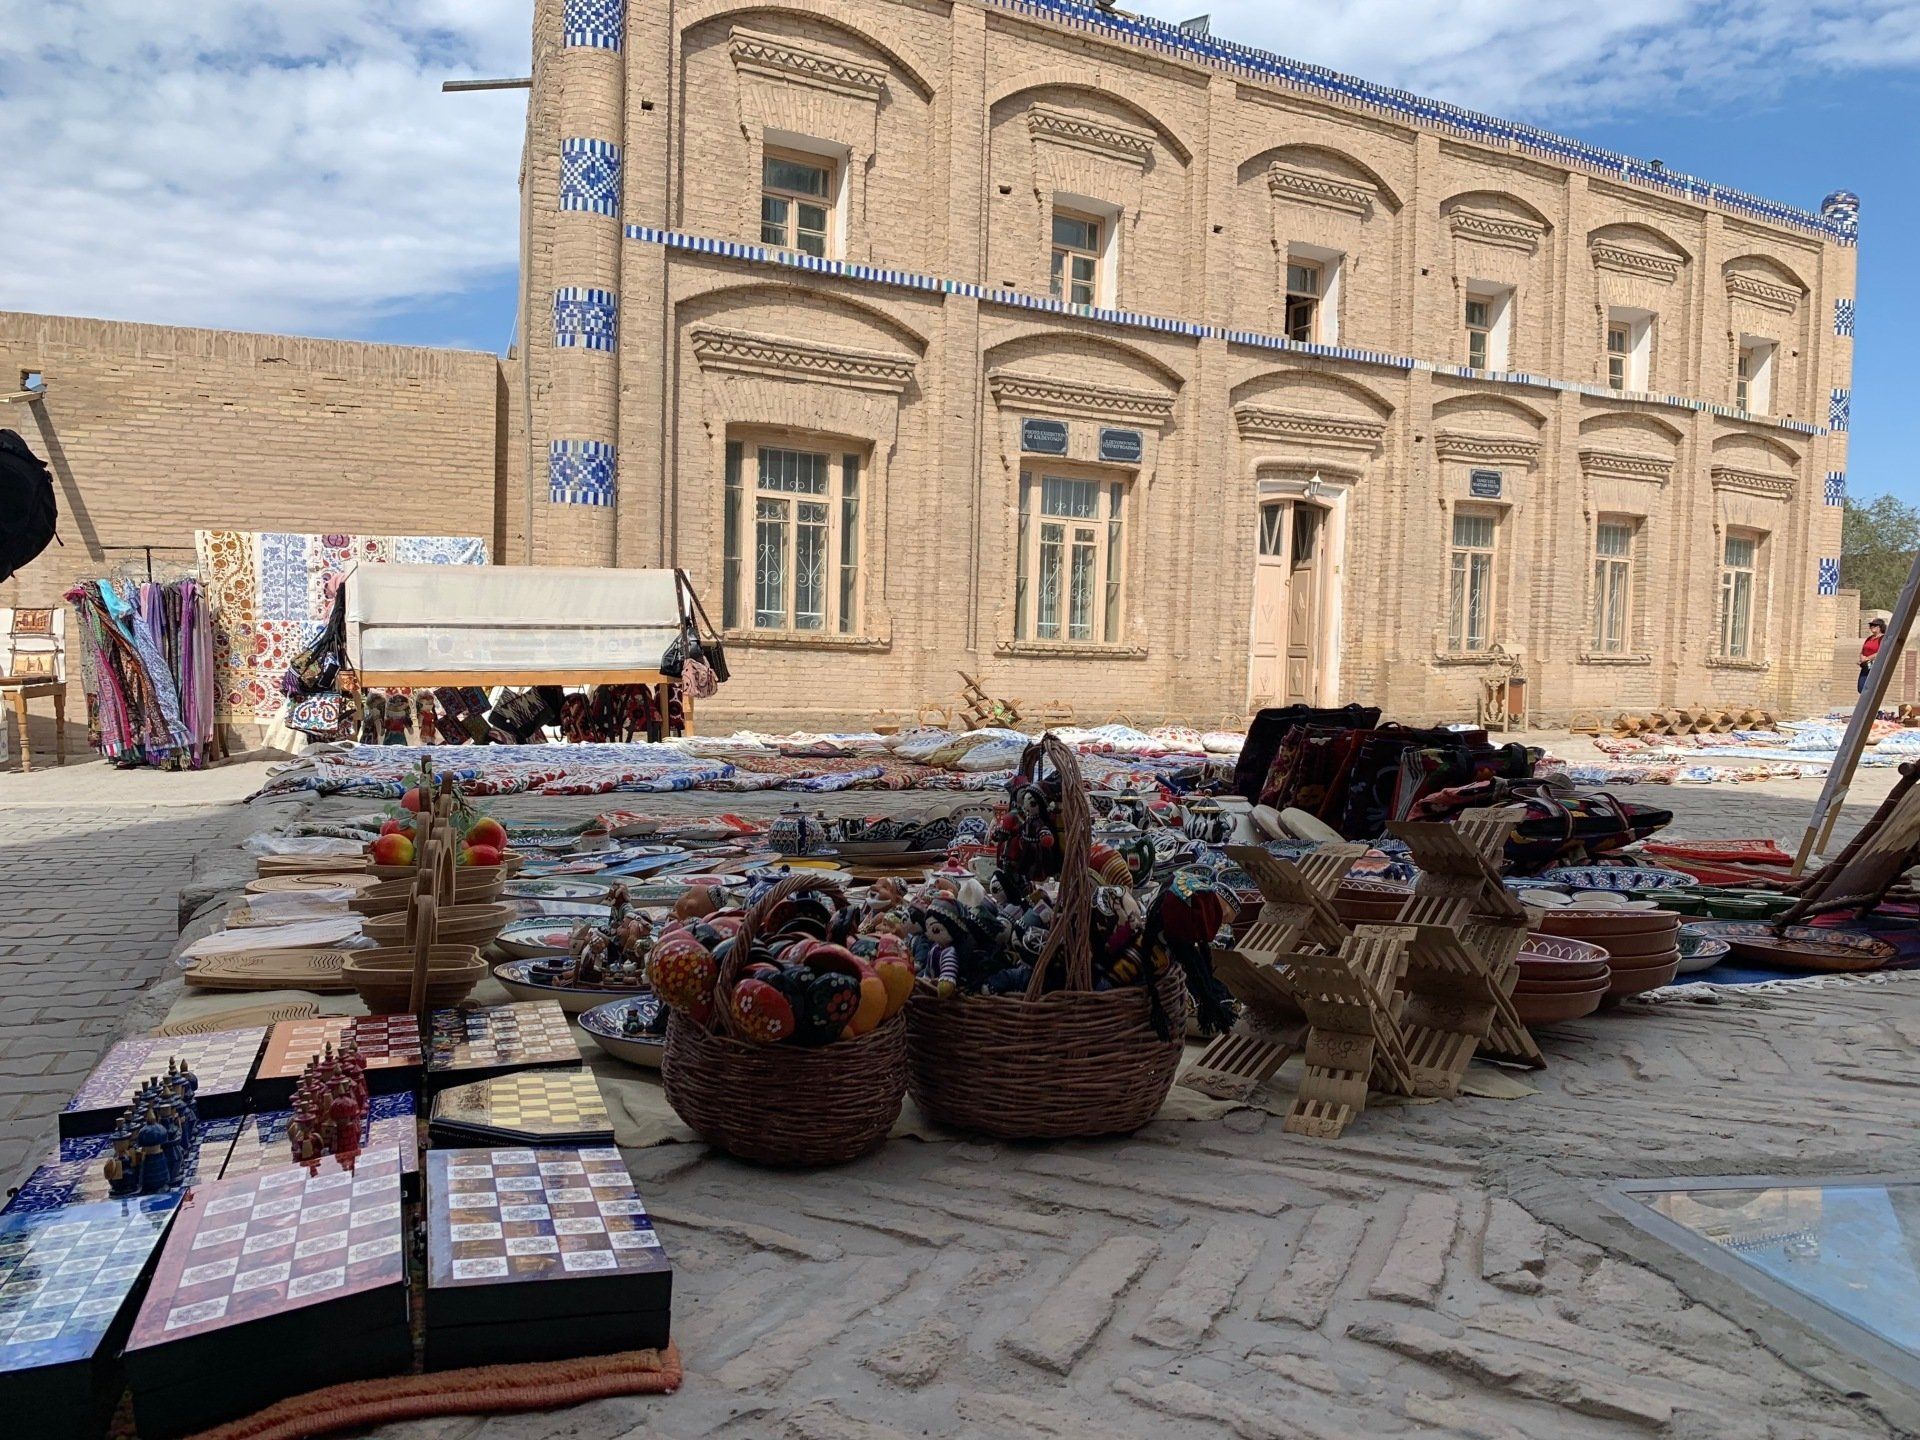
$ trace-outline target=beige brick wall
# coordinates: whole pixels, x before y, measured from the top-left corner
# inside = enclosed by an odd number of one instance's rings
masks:
[[[1247,706],[1258,493],[1318,476],[1342,518],[1337,691],[1416,719],[1466,719],[1492,670],[1481,657],[1444,654],[1450,522],[1479,467],[1504,472],[1493,637],[1522,655],[1542,718],[1701,701],[1812,711],[1830,694],[1836,602],[1815,596],[1818,557],[1838,555],[1840,509],[1822,504],[1823,476],[1845,468],[1845,440],[1668,403],[1601,397],[1171,335],[628,242],[621,263],[619,563],[688,565],[719,608],[725,440],[778,428],[826,451],[852,447],[869,456],[860,633],[831,639],[735,634],[735,683],[707,711],[716,723],[845,721],[952,696],[961,668],[1029,704],[1063,699],[1083,716],[1215,720]],[[1821,238],[1224,75],[964,0],[947,9],[879,0],[798,0],[757,10],[633,0],[626,33],[626,222],[756,242],[759,154],[795,133],[847,159],[839,258],[1044,295],[1049,204],[1060,194],[1098,200],[1117,227],[1112,304],[1168,318],[1278,334],[1289,247],[1341,253],[1338,343],[1447,365],[1465,362],[1462,308],[1469,281],[1513,289],[1509,370],[1604,385],[1607,307],[1654,310],[1648,389],[1730,406],[1739,336],[1776,343],[1772,415],[1824,425],[1828,390],[1849,386],[1851,341],[1832,334],[1833,300],[1853,295],[1854,251]],[[1019,415],[1068,417],[1080,460],[1103,423],[1145,429],[1148,455],[1139,469],[1101,472],[1130,485],[1125,635],[1119,644],[1042,650],[1013,638]],[[1629,653],[1591,655],[1593,543],[1601,515],[1637,525]],[[1731,526],[1765,535],[1754,659],[1717,658],[1721,548]],[[554,151],[570,73],[550,66],[530,112],[529,157]],[[537,297],[568,281],[553,269],[550,202],[535,188],[531,280]],[[889,389],[863,369],[876,354],[911,378]],[[556,0],[543,0],[537,37],[552,34]]]
[[[102,547],[154,545],[156,561],[192,564],[194,530],[212,528],[390,534],[478,534],[500,549],[511,455],[501,442],[507,403],[499,363],[493,355],[0,312],[0,390],[12,390],[22,371],[41,371],[48,387],[44,400],[0,406],[0,425],[17,430],[54,471],[62,541],[0,587],[0,605],[54,605],[73,583],[145,561],[139,553]],[[83,717],[75,667],[70,717]]]

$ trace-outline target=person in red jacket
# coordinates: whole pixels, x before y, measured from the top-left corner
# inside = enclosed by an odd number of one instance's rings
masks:
[[[1880,651],[1885,635],[1885,622],[1877,618],[1869,621],[1868,633],[1862,646],[1857,687],[1857,693],[1864,693],[1873,661]]]

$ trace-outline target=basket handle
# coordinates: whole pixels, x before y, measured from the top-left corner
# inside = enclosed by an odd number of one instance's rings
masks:
[[[714,994],[715,1024],[719,1033],[734,1039],[745,1039],[733,1018],[730,997],[752,947],[758,928],[773,909],[790,898],[804,893],[817,892],[828,894],[837,906],[845,900],[844,890],[838,881],[819,873],[793,873],[782,879],[748,909],[725,957],[718,966]]]
[[[1056,956],[1064,950],[1066,990],[1090,991],[1093,987],[1093,964],[1090,928],[1093,896],[1092,876],[1088,866],[1093,817],[1090,800],[1073,750],[1050,731],[1024,751],[1019,772],[1026,779],[1038,779],[1043,760],[1059,779],[1061,792],[1058,831],[1062,865],[1056,909],[1041,955],[1035,964],[1027,986],[1026,999],[1037,999],[1043,993],[1045,978]]]
[[[436,903],[432,895],[423,895],[414,899],[412,908],[414,936],[409,1010],[416,1015],[423,1015],[426,1007],[426,996],[430,957],[437,930]]]

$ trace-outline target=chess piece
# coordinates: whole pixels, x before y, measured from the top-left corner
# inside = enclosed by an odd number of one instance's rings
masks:
[[[137,1119],[138,1129],[137,1133],[139,1168],[139,1193],[145,1195],[159,1194],[169,1187],[168,1168],[165,1154],[166,1128],[148,1112],[143,1110]]]

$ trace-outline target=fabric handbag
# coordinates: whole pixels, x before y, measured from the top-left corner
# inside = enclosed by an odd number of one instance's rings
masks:
[[[685,660],[680,681],[680,690],[687,696],[694,699],[706,699],[717,693],[719,682],[715,668],[707,658],[695,656]]]
[[[284,721],[289,728],[319,740],[332,740],[346,738],[352,734],[355,725],[351,700],[341,691],[328,691],[294,699],[288,707]]]
[[[685,570],[676,568],[676,584],[683,597],[681,607],[687,628],[691,633],[694,647],[686,652],[689,657],[697,653],[711,670],[713,683],[716,688],[731,678],[720,634],[709,618]],[[700,691],[694,691],[695,698],[705,698]]]

